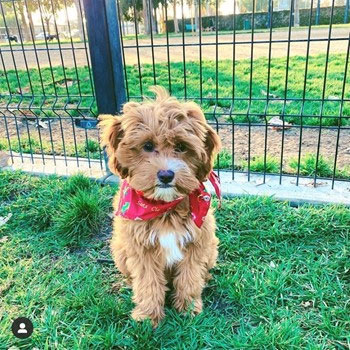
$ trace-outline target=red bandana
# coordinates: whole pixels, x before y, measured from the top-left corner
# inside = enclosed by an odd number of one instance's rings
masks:
[[[141,191],[137,191],[130,187],[127,181],[123,181],[121,188],[118,209],[115,214],[124,218],[132,220],[147,220],[152,219],[161,215],[172,209],[185,198],[181,197],[171,202],[166,202],[159,200],[153,200],[143,197],[143,193]],[[191,214],[192,218],[196,225],[200,228],[204,221],[210,206],[211,196],[205,189],[205,188],[202,182],[199,187],[189,195],[189,199]],[[219,177],[212,171],[209,176],[209,180],[212,184],[215,190],[216,194],[220,201],[219,207],[221,204],[221,194]]]

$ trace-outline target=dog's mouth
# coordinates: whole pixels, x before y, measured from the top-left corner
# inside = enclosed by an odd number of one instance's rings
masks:
[[[168,202],[172,201],[179,197],[179,194],[174,183],[173,184],[169,183],[166,184],[162,183],[157,183],[154,189],[153,195],[152,197],[157,200],[162,200]]]
[[[169,184],[159,184],[155,187],[162,188],[170,188],[175,187],[173,185]]]

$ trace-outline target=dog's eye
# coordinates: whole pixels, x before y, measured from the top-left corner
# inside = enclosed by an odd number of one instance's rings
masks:
[[[153,152],[155,148],[154,144],[150,141],[147,141],[144,145],[143,147],[144,151],[149,152]]]
[[[185,144],[180,142],[181,143],[177,143],[175,146],[175,151],[181,153],[185,152],[186,150],[186,146]]]

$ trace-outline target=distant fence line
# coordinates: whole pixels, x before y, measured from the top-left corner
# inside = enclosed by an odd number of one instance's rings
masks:
[[[238,30],[249,29],[245,27],[248,22],[251,27],[253,15],[252,13],[242,13],[238,14],[222,15],[218,16],[218,30],[222,31],[235,29]],[[273,11],[272,24],[272,28],[284,27],[288,27],[290,19],[290,10]],[[254,29],[260,29],[267,28],[269,21],[269,12],[256,12],[254,15]],[[344,23],[345,16],[346,6],[334,6],[333,13],[332,24],[340,24]],[[318,25],[329,25],[331,16],[332,7],[321,7],[318,20]],[[310,9],[299,9],[300,22],[300,26],[309,26]],[[216,23],[216,16],[202,16],[202,27],[205,28],[215,27]],[[167,20],[167,28],[168,32],[174,32],[174,20]],[[317,16],[316,17],[317,8],[314,8],[312,13],[313,23],[311,24],[316,24]],[[184,24],[191,24],[191,18],[184,19]],[[182,31],[182,21],[178,21],[179,25],[179,30]],[[194,19],[192,19],[194,24]]]

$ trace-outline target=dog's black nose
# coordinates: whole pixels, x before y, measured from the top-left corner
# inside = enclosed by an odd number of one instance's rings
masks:
[[[171,182],[174,178],[175,175],[173,171],[169,170],[159,170],[157,174],[158,178],[162,183],[167,184]]]

